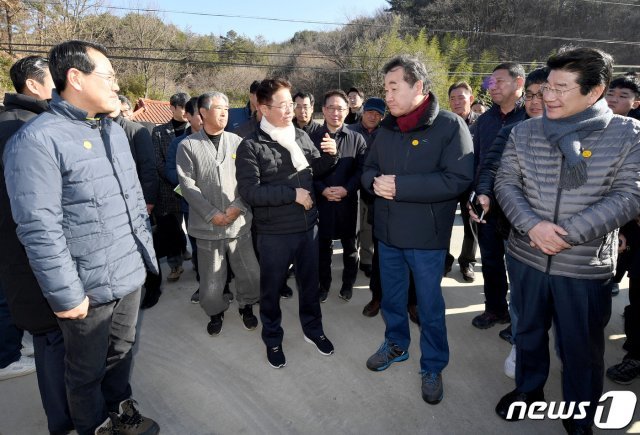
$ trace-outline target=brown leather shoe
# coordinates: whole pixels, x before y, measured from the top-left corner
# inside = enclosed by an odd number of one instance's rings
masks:
[[[414,323],[419,326],[420,325],[420,321],[416,305],[409,305],[408,308],[408,312],[410,320]]]
[[[375,300],[371,300],[364,308],[362,314],[367,317],[374,317],[379,313],[380,307],[380,301]]]

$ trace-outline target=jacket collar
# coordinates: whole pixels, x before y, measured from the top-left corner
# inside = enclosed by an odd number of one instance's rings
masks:
[[[436,96],[431,92],[429,92],[429,101],[428,106],[419,121],[417,126],[412,130],[419,130],[427,128],[432,125],[439,113],[439,103]],[[388,129],[400,131],[397,122],[397,117],[390,114],[383,119],[379,125]]]
[[[49,102],[46,100],[39,100],[33,97],[17,93],[5,93],[4,100],[5,110],[18,109],[22,109],[37,114],[39,114],[49,109]]]
[[[277,142],[274,140],[257,125],[256,131],[256,135],[258,140],[264,142]],[[296,142],[299,142],[299,138],[306,134],[304,131],[296,127],[295,128],[295,138]]]
[[[492,105],[487,112],[491,113],[493,116],[502,117],[508,117],[520,110],[524,110],[524,97],[522,97],[516,101],[515,105],[513,110],[506,114],[502,115],[500,106],[496,104]]]
[[[51,111],[58,115],[74,120],[85,122],[90,125],[93,125],[106,118],[106,114],[97,114],[95,118],[87,118],[87,112],[69,103],[60,97],[60,96],[55,89],[52,94],[52,99],[50,103],[50,107]]]

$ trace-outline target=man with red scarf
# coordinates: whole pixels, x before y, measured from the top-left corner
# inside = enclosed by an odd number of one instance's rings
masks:
[[[421,320],[420,344],[422,355],[420,361],[422,380],[422,397],[427,403],[436,404],[443,399],[442,371],[448,363],[449,356],[445,320],[445,305],[441,290],[441,281],[459,195],[469,187],[473,177],[473,145],[469,131],[462,119],[451,112],[440,110],[437,98],[429,90],[430,83],[424,64],[417,59],[406,55],[394,57],[384,67],[385,99],[391,115],[384,119],[366,160],[362,177],[362,186],[375,196],[374,216],[374,233],[378,242],[383,293],[381,307],[386,326],[384,344],[367,360],[367,367],[374,371],[382,371],[395,362],[408,359],[410,336],[406,306],[410,271],[415,281],[419,316]]]

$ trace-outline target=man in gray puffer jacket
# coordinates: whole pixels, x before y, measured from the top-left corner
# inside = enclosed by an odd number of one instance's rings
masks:
[[[56,87],[49,110],[28,123],[11,138],[4,151],[5,177],[18,237],[25,248],[32,268],[44,295],[58,318],[66,349],[65,380],[70,411],[75,428],[79,434],[93,434],[98,426],[127,433],[157,433],[159,427],[153,420],[140,416],[131,397],[130,377],[141,287],[145,280],[145,262],[151,272],[158,272],[145,202],[124,130],[105,116],[119,105],[115,74],[102,46],[82,41],[68,41],[52,48],[49,58],[50,71]]]
[[[498,415],[508,420],[521,419],[520,408],[512,406],[515,402],[531,403],[544,400],[543,390],[549,371],[548,331],[553,317],[563,367],[562,380],[564,400],[570,403],[589,402],[584,412],[577,405],[563,424],[568,433],[591,433],[595,411],[603,389],[604,361],[604,330],[611,314],[611,298],[608,284],[615,267],[617,248],[617,229],[640,213],[640,122],[613,115],[603,98],[612,74],[612,57],[596,49],[579,48],[560,52],[547,61],[550,72],[547,82],[541,88],[545,105],[545,116],[526,121],[515,127],[507,143],[495,183],[496,198],[512,225],[507,252],[512,284],[511,301],[520,313],[516,335],[516,389],[502,398],[495,409]]]

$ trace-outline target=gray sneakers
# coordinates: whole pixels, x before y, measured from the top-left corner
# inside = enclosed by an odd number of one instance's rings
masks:
[[[441,373],[428,372],[424,371],[425,372],[421,372],[422,378],[422,385],[421,387],[423,400],[428,403],[434,405],[439,403],[443,398],[443,388],[442,377]]]
[[[4,368],[0,368],[0,380],[3,380],[21,376],[27,375],[36,371],[35,363],[35,359],[31,357],[25,356],[21,356],[18,360],[10,364]]]
[[[406,360],[409,356],[409,353],[393,343],[385,340],[378,350],[367,360],[366,364],[369,369],[373,371],[382,371],[389,367],[392,363]]]
[[[115,432],[121,435],[155,435],[159,433],[159,426],[155,421],[149,418],[142,416],[135,406],[136,402],[132,399],[128,399],[121,402],[119,408],[120,412],[119,417],[119,424],[117,428],[118,432]]]

